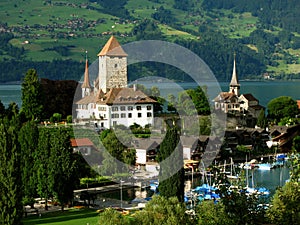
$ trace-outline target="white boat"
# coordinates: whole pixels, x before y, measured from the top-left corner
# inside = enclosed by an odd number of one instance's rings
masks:
[[[259,170],[271,170],[272,166],[272,164],[268,163],[260,163],[258,164],[257,165]]]

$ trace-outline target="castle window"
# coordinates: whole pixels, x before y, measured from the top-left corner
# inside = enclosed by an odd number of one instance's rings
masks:
[[[118,107],[112,107],[112,111],[118,111]]]
[[[118,66],[118,64],[115,64],[114,67],[117,68]]]
[[[147,107],[147,110],[151,110],[152,108],[149,104]]]
[[[133,110],[133,106],[128,106],[127,109],[128,111],[132,111]]]
[[[125,111],[126,110],[125,106],[121,106],[120,109],[121,111]]]
[[[128,118],[132,118],[132,113],[128,113]]]
[[[142,117],[142,113],[138,113],[138,117],[141,118]]]
[[[152,117],[152,113],[151,112],[147,112],[147,117]]]
[[[136,106],[136,110],[141,110],[141,106]]]
[[[110,115],[112,116],[110,117],[115,118],[119,118],[119,114],[115,113],[114,113]]]
[[[121,113],[121,118],[126,118],[126,114],[125,113]]]

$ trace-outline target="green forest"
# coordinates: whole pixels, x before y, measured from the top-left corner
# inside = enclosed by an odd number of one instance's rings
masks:
[[[88,57],[91,63],[97,59],[97,54],[111,35],[115,35],[121,44],[127,43],[138,40],[163,40],[178,44],[191,50],[204,60],[211,69],[219,81],[228,81],[231,73],[234,52],[238,65],[238,71],[240,79],[262,79],[266,74],[269,78],[284,80],[300,78],[300,26],[298,22],[299,15],[299,2],[295,0],[289,1],[276,0],[270,1],[203,0],[199,1],[193,0],[121,0],[94,0],[84,1],[80,0],[62,1],[54,0],[36,1],[13,0],[0,3],[1,10],[0,15],[0,83],[22,81],[27,70],[33,68],[37,70],[40,77],[55,80],[74,80],[79,81],[84,71],[85,52],[88,51]],[[191,81],[190,76],[182,76],[183,72],[171,66],[155,63],[140,63],[128,67],[129,80],[134,80],[139,77],[144,76],[158,75],[172,80]]]

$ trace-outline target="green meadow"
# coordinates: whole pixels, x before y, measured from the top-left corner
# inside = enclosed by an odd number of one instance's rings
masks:
[[[73,209],[69,210],[65,210],[64,212],[59,211],[55,212],[50,212],[41,214],[41,216],[35,215],[31,215],[26,218],[23,219],[23,221],[24,225],[78,225],[97,225],[99,219],[98,214],[96,210],[90,209]]]

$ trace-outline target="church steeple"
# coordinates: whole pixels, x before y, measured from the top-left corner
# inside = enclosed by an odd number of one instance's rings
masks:
[[[240,86],[238,79],[237,73],[236,70],[236,61],[235,57],[236,55],[234,52],[234,56],[233,69],[232,76],[229,89],[229,92],[236,94],[238,96],[239,96],[239,92]]]
[[[90,95],[91,91],[91,87],[89,79],[88,63],[87,54],[87,50],[86,53],[86,63],[85,67],[84,80],[81,87],[82,89],[82,97],[84,97]]]

